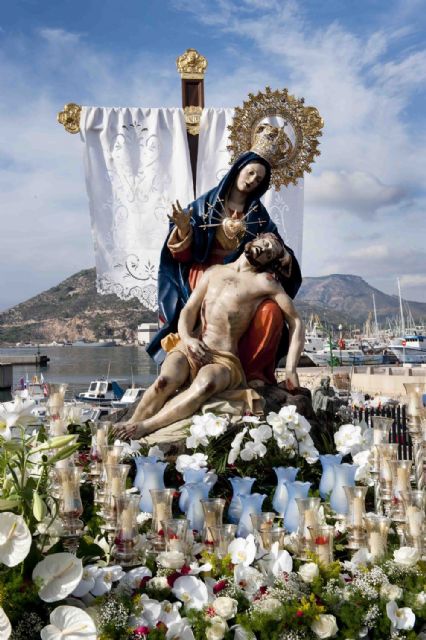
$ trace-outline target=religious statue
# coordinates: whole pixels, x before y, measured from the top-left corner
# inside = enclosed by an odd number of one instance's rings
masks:
[[[342,402],[337,396],[335,391],[330,384],[331,381],[329,376],[323,377],[320,382],[320,386],[314,389],[312,403],[315,414],[322,413],[328,414],[332,416],[340,406]]]
[[[160,347],[163,337],[176,331],[179,316],[195,286],[206,269],[212,265],[233,263],[242,254],[247,243],[263,231],[278,234],[277,229],[260,199],[268,188],[271,176],[270,152],[276,152],[275,141],[261,139],[262,134],[271,137],[271,127],[261,133],[251,150],[240,155],[217,186],[191,203],[184,211],[178,202],[173,208],[170,230],[161,254],[158,282],[159,317],[162,327],[146,350],[158,363],[165,357]],[[281,310],[275,302],[265,299],[257,309],[251,324],[241,338],[238,351],[247,380],[254,386],[253,380],[271,384],[276,382],[274,373],[277,361],[286,353],[288,342],[288,333],[284,325]],[[285,262],[277,275],[284,290],[292,299],[301,285],[301,275],[299,265],[291,249],[286,247]]]
[[[285,292],[277,276],[288,257],[287,249],[279,237],[271,233],[264,233],[247,243],[242,254],[233,262],[211,267],[198,281],[179,317],[178,334],[163,341],[163,346],[168,353],[158,378],[145,393],[130,421],[116,425],[117,436],[128,438],[140,438],[193,414],[211,397],[225,390],[247,387],[246,377],[238,355],[238,346],[243,335],[247,330],[258,309],[267,299],[276,304],[289,329],[289,348],[286,364],[287,381],[291,388],[299,385],[296,368],[304,343],[303,323],[290,298]],[[250,175],[245,178],[249,187],[256,179]],[[262,180],[260,169],[255,168],[257,179]],[[188,379],[192,381],[189,387],[181,391]]]

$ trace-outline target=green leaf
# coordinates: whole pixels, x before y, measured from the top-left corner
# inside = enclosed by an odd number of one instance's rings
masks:
[[[53,456],[52,457],[48,459],[48,465],[52,465],[61,460],[65,459],[69,457],[79,449],[79,444],[75,444],[68,447],[66,447],[62,449]]]
[[[65,435],[61,436],[55,436],[50,439],[37,447],[31,450],[31,454],[41,451],[45,451],[62,447],[71,443],[75,441],[75,435]]]
[[[33,514],[36,520],[39,522],[43,520],[47,512],[47,508],[44,502],[38,492],[34,490],[33,497]]]

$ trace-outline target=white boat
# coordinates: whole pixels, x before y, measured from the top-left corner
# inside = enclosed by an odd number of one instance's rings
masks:
[[[117,408],[124,408],[128,407],[141,399],[146,389],[139,387],[129,387],[124,393],[121,399],[112,401],[112,407]]]
[[[124,396],[124,391],[115,380],[98,379],[91,382],[87,391],[79,393],[76,399],[80,401],[102,406],[112,406],[112,402],[120,400]]]
[[[418,364],[426,363],[426,335],[407,334],[402,337],[396,338],[389,343],[389,348],[399,361],[403,363]]]
[[[346,366],[356,365],[358,366],[379,364],[383,363],[383,354],[366,354],[360,349],[351,348],[349,349],[331,349],[327,348],[316,352],[309,353],[309,356],[316,366],[325,366],[329,365],[331,360],[335,366],[341,365]]]

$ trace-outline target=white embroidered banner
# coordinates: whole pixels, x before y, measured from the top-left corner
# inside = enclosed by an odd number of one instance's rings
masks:
[[[81,136],[85,144],[85,168],[95,252],[98,291],[103,294],[114,293],[124,300],[136,296],[144,306],[154,311],[157,307],[157,276],[160,253],[168,228],[168,215],[171,211],[171,203],[177,199],[184,204],[194,199],[186,129],[182,109],[103,108],[84,107],[80,119]]]
[[[138,298],[145,307],[152,310],[157,309],[157,274],[161,249],[168,230],[168,215],[171,211],[171,203],[178,199],[184,207],[193,199],[192,177],[183,109],[117,108],[83,107],[80,120],[81,137],[85,145],[85,169],[95,253],[98,292],[105,294],[114,293],[123,299]],[[214,187],[229,169],[228,134],[227,126],[232,122],[233,109],[219,109],[207,108],[202,113],[197,164],[197,196]],[[296,185],[277,191],[270,189],[262,200],[284,240],[294,251],[300,262],[302,250],[303,228],[303,179]]]
[[[230,154],[227,149],[228,139],[228,126],[232,121],[234,109],[223,109],[205,108],[202,114],[200,128],[197,168],[197,176],[196,193],[200,195],[214,187],[229,169]],[[299,180],[297,184],[282,188],[278,191],[269,188],[262,201],[283,239],[294,251],[299,262],[301,264],[303,236],[304,180]]]

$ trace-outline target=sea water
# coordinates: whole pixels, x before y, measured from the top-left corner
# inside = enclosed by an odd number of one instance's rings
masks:
[[[75,394],[88,389],[89,383],[93,380],[107,377],[111,380],[116,380],[122,387],[130,386],[133,380],[135,386],[146,387],[153,382],[157,374],[157,366],[147,354],[144,347],[138,346],[121,346],[99,347],[87,345],[83,346],[65,346],[39,347],[40,354],[49,356],[50,360],[46,367],[37,367],[33,365],[13,365],[13,388],[17,387],[21,378],[31,381],[34,375],[42,376],[45,382],[56,383],[63,382],[68,384],[67,398],[71,399]],[[37,355],[37,347],[23,347],[21,348],[0,348],[0,356],[4,357],[8,355]]]

